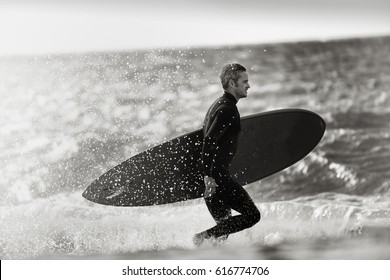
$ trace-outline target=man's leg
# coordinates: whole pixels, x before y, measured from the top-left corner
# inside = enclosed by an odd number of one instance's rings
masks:
[[[229,182],[226,182],[226,186],[225,190],[226,195],[224,201],[230,208],[240,213],[240,215],[232,216],[222,221],[212,228],[207,230],[206,229],[207,236],[218,238],[219,237],[227,234],[231,234],[245,229],[251,227],[259,221],[261,217],[261,215],[259,211],[250,197],[243,187],[236,182],[232,178],[228,178]]]
[[[259,211],[250,197],[243,187],[231,178],[227,170],[226,173],[221,176],[217,177],[216,181],[218,185],[216,194],[215,194],[210,198],[206,198],[206,203],[212,215],[217,222],[217,225],[203,232],[196,234],[194,238],[194,243],[197,245],[201,245],[205,239],[212,237],[216,238],[234,233],[250,227],[257,223],[260,220],[261,216]],[[240,215],[235,216],[231,216],[231,208],[240,213]]]
[[[205,198],[206,205],[210,213],[217,224],[218,224],[228,219],[232,216],[231,209],[227,203],[226,203],[221,195],[221,188],[224,186],[218,186],[215,194],[210,197]],[[193,240],[195,244],[199,246],[203,244],[204,240],[210,238],[206,231],[201,232],[195,235]],[[226,235],[221,235],[221,239],[227,239],[228,234],[224,234]]]
[[[231,209],[219,194],[214,194],[213,196],[205,198],[205,201],[208,209],[213,218],[217,224],[231,217]]]
[[[206,203],[207,206],[209,211],[216,223],[217,224],[218,224],[228,219],[233,216],[232,215],[231,208],[228,203],[226,203],[222,197],[218,195],[215,195],[205,199]],[[218,241],[222,241],[227,239],[229,235],[230,234],[221,235]]]

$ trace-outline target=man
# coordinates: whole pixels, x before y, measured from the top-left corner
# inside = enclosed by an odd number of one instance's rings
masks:
[[[246,70],[241,64],[229,64],[223,67],[220,77],[224,91],[224,95],[219,98],[212,104],[207,113],[203,125],[203,140],[202,156],[204,172],[204,177],[205,189],[204,198],[209,211],[216,222],[217,225],[194,236],[194,243],[198,246],[202,245],[205,239],[210,239],[227,238],[228,235],[250,227],[257,223],[260,219],[260,213],[252,200],[243,187],[233,179],[229,173],[228,169],[236,151],[238,143],[240,130],[240,116],[236,105],[240,98],[247,98],[247,92],[250,87]],[[240,213],[240,215],[232,216],[231,209]]]

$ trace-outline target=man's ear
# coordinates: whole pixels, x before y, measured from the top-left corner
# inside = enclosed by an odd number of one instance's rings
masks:
[[[231,87],[235,87],[236,85],[236,84],[233,79],[231,79],[229,80],[229,84]]]

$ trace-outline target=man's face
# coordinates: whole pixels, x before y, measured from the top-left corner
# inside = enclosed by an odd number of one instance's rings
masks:
[[[242,72],[239,74],[239,78],[235,84],[234,89],[234,91],[239,98],[246,98],[247,96],[247,92],[250,87],[249,82],[249,80],[247,72]]]

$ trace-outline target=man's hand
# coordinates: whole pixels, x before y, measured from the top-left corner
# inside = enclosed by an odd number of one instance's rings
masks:
[[[215,193],[217,185],[215,181],[212,177],[206,176],[204,178],[205,187],[204,197],[210,197]]]

